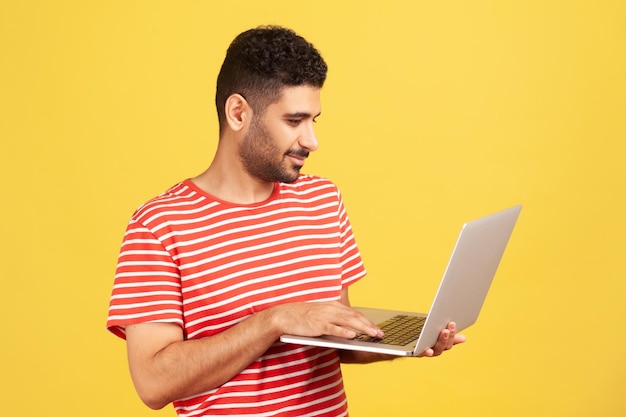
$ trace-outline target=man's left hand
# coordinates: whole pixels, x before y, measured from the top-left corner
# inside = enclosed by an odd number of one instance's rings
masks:
[[[456,323],[450,322],[446,328],[442,330],[436,343],[436,344],[422,353],[417,357],[427,357],[438,356],[445,351],[451,349],[454,345],[462,343],[466,341],[466,339],[464,335],[456,333]]]

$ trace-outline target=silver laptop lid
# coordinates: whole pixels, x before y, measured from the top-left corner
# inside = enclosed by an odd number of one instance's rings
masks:
[[[450,321],[456,321],[457,331],[461,331],[474,323],[479,314],[518,217],[521,210],[521,204],[509,209],[466,223],[460,233],[434,300],[421,336],[415,348],[415,354],[420,353],[432,346],[437,339],[439,334]]]

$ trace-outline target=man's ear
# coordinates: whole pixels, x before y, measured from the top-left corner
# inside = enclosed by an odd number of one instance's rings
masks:
[[[239,94],[233,94],[227,98],[225,105],[225,116],[228,126],[234,131],[241,131],[252,118],[252,109],[251,107],[243,96]]]

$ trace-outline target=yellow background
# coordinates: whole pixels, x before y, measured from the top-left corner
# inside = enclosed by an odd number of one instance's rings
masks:
[[[1,261],[2,271],[1,415],[30,416],[172,416],[174,410],[150,411],[136,398],[127,370],[124,343],[105,331],[106,310],[119,246],[128,217],[138,205],[181,179],[197,174],[209,164],[218,137],[213,98],[216,74],[230,40],[241,31],[266,22],[290,26],[314,43],[331,66],[317,131],[322,147],[307,163],[307,171],[332,178],[341,187],[370,276],[352,288],[352,303],[427,310],[462,222],[522,202],[524,208],[478,323],[466,331],[469,342],[438,359],[410,359],[364,366],[344,366],[352,416],[623,416],[626,409],[625,267],[626,7],[622,1],[252,1],[233,2],[191,1],[2,1],[0,8]]]

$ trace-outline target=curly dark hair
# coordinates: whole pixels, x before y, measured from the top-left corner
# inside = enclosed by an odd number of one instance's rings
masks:
[[[241,94],[248,102],[255,113],[262,114],[268,105],[278,101],[283,87],[290,86],[310,85],[321,89],[326,78],[327,66],[317,49],[310,43],[290,29],[277,26],[261,26],[242,33],[235,38],[228,49],[217,80],[216,101],[220,130],[224,127],[225,121],[224,109],[227,98],[234,93]]]

